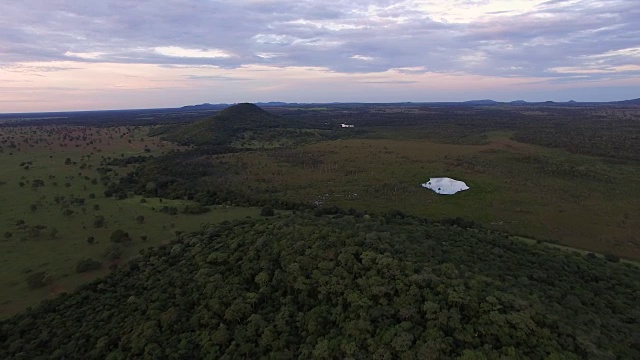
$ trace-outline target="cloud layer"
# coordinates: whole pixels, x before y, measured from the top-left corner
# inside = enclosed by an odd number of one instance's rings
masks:
[[[8,87],[11,79],[32,90],[39,83],[36,75],[59,79],[51,74],[55,72],[74,72],[79,68],[94,72],[101,68],[114,70],[120,75],[130,65],[137,69],[148,69],[137,76],[165,79],[172,87],[203,89],[202,82],[229,83],[235,80],[271,81],[274,88],[293,86],[278,79],[284,68],[292,75],[304,73],[303,79],[355,79],[370,84],[390,83],[405,84],[445,77],[483,77],[497,84],[507,81],[510,85],[537,83],[559,86],[597,83],[601,86],[635,86],[640,78],[640,9],[636,0],[497,0],[407,1],[365,0],[356,2],[339,0],[312,1],[232,0],[211,1],[201,0],[106,0],[95,2],[80,0],[25,0],[1,2],[0,7],[0,77]],[[270,72],[269,76],[246,72],[250,68]],[[255,90],[250,81],[241,86],[249,93]],[[381,90],[371,91],[372,97],[379,97]],[[323,73],[319,78],[309,72]],[[178,78],[186,81],[177,86]]]

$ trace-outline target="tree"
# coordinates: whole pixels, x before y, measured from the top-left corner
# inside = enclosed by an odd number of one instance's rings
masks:
[[[143,224],[145,220],[145,217],[142,215],[138,215],[136,218],[136,220],[138,223],[139,224]]]
[[[615,263],[619,262],[620,260],[619,256],[613,254],[607,253],[608,254],[604,254],[604,258],[608,261]]]
[[[55,227],[51,227],[48,232],[48,234],[51,238],[52,239],[56,239],[59,233],[59,230]]]
[[[105,223],[105,219],[104,216],[100,215],[96,215],[94,218],[94,220],[93,224],[95,228],[100,228],[104,227]]]
[[[268,217],[276,215],[274,209],[269,205],[265,205],[261,210],[261,216],[265,216]]]
[[[43,187],[45,185],[43,180],[39,179],[34,179],[31,184],[32,188],[34,188],[34,189],[39,187]]]
[[[116,229],[118,230],[113,231],[110,237],[111,242],[116,243],[121,243],[130,242],[131,240],[128,233],[127,233],[120,229]]]

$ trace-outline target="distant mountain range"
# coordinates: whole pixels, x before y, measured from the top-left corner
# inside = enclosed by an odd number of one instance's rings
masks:
[[[449,105],[453,106],[457,105],[480,106],[517,105],[531,105],[578,106],[616,105],[640,105],[640,98],[627,100],[604,102],[580,102],[572,100],[564,102],[551,101],[535,102],[530,102],[523,100],[518,100],[507,102],[502,102],[489,99],[472,100],[459,102],[409,102],[387,103],[380,103],[380,105],[399,105],[403,106],[418,105]],[[184,106],[179,109],[188,110],[222,110],[234,104],[216,104],[204,103],[204,104]],[[259,102],[254,104],[260,107],[276,107],[320,105],[328,103],[298,103],[276,102]],[[332,105],[349,104],[367,104],[369,103],[347,102],[342,103],[338,102],[333,102]]]
[[[539,102],[530,102],[523,100],[517,100],[509,102],[501,102],[489,99],[473,100],[458,102],[428,102],[423,104],[438,104],[459,105],[482,106],[511,105],[537,105],[535,106],[544,105],[569,106],[586,106],[609,105],[640,105],[640,98],[622,101],[600,102],[579,102],[572,100],[564,102],[549,101]]]
[[[217,103],[219,104],[204,103],[195,105],[189,105],[176,108],[126,109],[114,110],[103,110],[19,113],[0,113],[0,123],[4,120],[15,121],[28,121],[38,120],[44,123],[57,119],[61,120],[66,123],[79,122],[84,122],[87,116],[91,116],[95,121],[116,122],[126,117],[152,119],[162,118],[168,120],[190,116],[196,118],[200,117],[205,113],[220,111],[238,104]],[[571,100],[564,102],[547,101],[541,102],[530,102],[523,100],[518,100],[507,102],[501,102],[489,99],[472,100],[459,102],[400,102],[378,103],[350,102],[310,103],[264,102],[254,103],[261,108],[290,107],[310,108],[322,106],[341,107],[366,106],[374,105],[379,106],[409,107],[416,106],[550,106],[569,107],[592,106],[640,106],[640,98],[626,100],[605,102],[579,102]]]

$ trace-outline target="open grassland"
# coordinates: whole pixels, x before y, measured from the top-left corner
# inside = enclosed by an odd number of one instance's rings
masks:
[[[562,150],[521,143],[511,140],[508,132],[488,132],[477,136],[480,145],[444,144],[412,138],[412,134],[397,134],[389,139],[354,139],[323,142],[295,149],[237,154],[242,171],[235,180],[257,193],[264,193],[279,198],[379,212],[393,209],[434,219],[458,217],[476,221],[490,228],[587,250],[613,254],[632,259],[640,259],[640,219],[632,214],[640,214],[640,185],[637,180],[640,168],[633,162],[612,163],[606,159],[575,154]],[[431,177],[447,176],[465,181],[471,189],[452,196],[438,195],[419,186]],[[221,157],[228,163],[229,154]]]
[[[72,290],[78,286],[106,273],[117,266],[120,260],[133,256],[141,249],[171,241],[181,232],[198,231],[203,223],[211,223],[259,215],[257,208],[211,207],[209,212],[196,215],[172,214],[160,211],[164,206],[180,208],[193,202],[178,200],[143,199],[136,196],[121,200],[105,197],[104,173],[99,172],[103,159],[136,156],[157,156],[177,146],[147,136],[148,127],[126,127],[104,128],[61,126],[41,126],[37,127],[0,127],[0,166],[2,170],[0,181],[0,253],[0,317],[6,317],[51,296]],[[99,270],[77,273],[76,268],[79,261],[88,257],[102,263]],[[130,240],[116,244],[111,241],[111,234],[119,229],[127,233]],[[29,288],[26,280],[37,273],[43,273],[42,287]],[[116,169],[115,178],[132,170],[132,165]]]

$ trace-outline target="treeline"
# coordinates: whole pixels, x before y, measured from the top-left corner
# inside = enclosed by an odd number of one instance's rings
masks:
[[[488,231],[436,224],[415,218],[383,217],[343,217],[339,219],[301,215],[269,220],[245,220],[213,226],[196,235],[185,236],[170,245],[145,250],[105,278],[0,323],[0,358],[23,359],[52,358],[162,359],[177,358],[280,358],[429,359],[444,358],[627,359],[640,358],[640,315],[636,300],[640,287],[640,270],[635,266],[609,263],[602,259],[586,257],[545,247],[517,242]]]
[[[198,120],[215,113],[215,111],[211,110],[190,111],[179,109],[144,109],[142,110],[122,110],[100,111],[59,112],[49,113],[3,114],[0,114],[0,126],[40,126],[61,125],[103,127],[126,126],[131,125],[140,126],[155,125],[178,124],[184,124]]]
[[[575,153],[627,160],[640,160],[640,108],[620,106],[594,107],[518,106],[485,107],[461,106],[402,106],[394,110],[392,106],[377,106],[373,104],[369,106],[336,107],[326,111],[297,110],[290,113],[284,112],[282,117],[294,116],[308,122],[323,123],[336,125],[345,122],[356,125],[356,129],[374,127],[393,127],[398,134],[406,131],[405,137],[423,137],[437,142],[461,144],[477,144],[485,140],[479,135],[491,131],[513,131],[515,140],[550,147],[561,148]],[[417,128],[422,130],[411,132]]]
[[[132,195],[140,195],[146,197],[156,197],[171,199],[193,200],[202,206],[219,205],[224,204],[242,206],[271,206],[276,209],[291,210],[306,210],[314,207],[311,203],[302,203],[279,198],[271,195],[266,191],[257,192],[241,184],[236,184],[236,180],[242,169],[243,165],[232,160],[223,158],[213,161],[211,156],[235,151],[237,150],[223,146],[217,147],[201,147],[185,152],[173,152],[156,158],[152,157],[142,157],[115,159],[109,159],[99,170],[103,175],[102,181],[106,184],[105,196],[120,199],[124,199]],[[110,166],[116,166],[133,163],[137,164],[135,169],[118,178],[111,176],[114,171]]]

